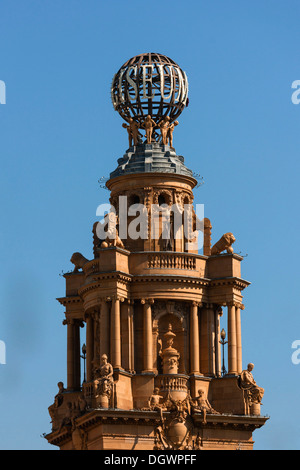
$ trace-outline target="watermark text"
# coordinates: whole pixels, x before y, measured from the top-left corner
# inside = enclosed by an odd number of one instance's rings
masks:
[[[0,80],[0,104],[6,104],[6,85],[4,81]]]

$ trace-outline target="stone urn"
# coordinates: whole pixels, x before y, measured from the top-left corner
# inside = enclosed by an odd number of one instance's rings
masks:
[[[184,446],[189,433],[189,426],[187,421],[183,419],[174,418],[168,426],[167,434],[168,440],[172,442],[174,449],[182,449]]]
[[[173,333],[171,323],[169,326],[167,333],[163,336],[166,338],[167,346],[161,353],[162,360],[163,366],[163,374],[178,374],[178,370],[180,354],[173,346],[174,338],[177,336]]]

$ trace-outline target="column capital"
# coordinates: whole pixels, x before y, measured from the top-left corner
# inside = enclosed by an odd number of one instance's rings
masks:
[[[212,303],[206,302],[208,303],[203,303],[203,307],[205,307],[207,309],[214,309],[214,304]]]
[[[196,301],[191,301],[191,306],[196,307],[202,307],[204,304],[202,302]]]
[[[239,301],[237,300],[233,300],[231,301],[226,303],[227,307],[232,307],[241,308],[239,309],[244,310],[245,306]]]
[[[117,301],[124,302],[125,300],[126,299],[122,296],[116,294],[116,295],[111,296],[110,299],[112,301]]]
[[[143,305],[147,304],[150,305],[154,304],[154,299],[152,298],[143,298],[145,299],[141,299],[141,304]]]
[[[223,314],[223,312],[222,305],[221,307],[220,305],[216,307],[216,314],[220,316],[224,315]]]
[[[95,319],[95,317],[99,315],[100,311],[100,309],[98,308],[96,309],[94,309],[90,311],[84,313],[84,320],[86,321],[88,319]]]

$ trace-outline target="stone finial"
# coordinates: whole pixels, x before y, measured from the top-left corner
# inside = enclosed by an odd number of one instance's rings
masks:
[[[203,250],[203,254],[206,256],[210,256],[211,254],[211,232],[212,226],[209,218],[204,218],[204,233]]]
[[[161,354],[163,365],[163,374],[177,374],[178,370],[180,354],[173,346],[174,338],[177,336],[173,333],[171,324],[169,324],[168,331],[164,335],[167,344],[166,348],[162,350]]]

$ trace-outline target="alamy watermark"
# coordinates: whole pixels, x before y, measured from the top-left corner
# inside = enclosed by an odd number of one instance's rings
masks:
[[[300,340],[294,340],[291,346],[295,351],[292,354],[291,359],[293,364],[296,365],[300,364]]]
[[[102,204],[97,207],[96,215],[103,218],[98,223],[96,229],[97,237],[101,240],[109,239],[114,240],[120,237],[121,241],[129,238],[132,240],[144,239],[161,240],[165,241],[166,249],[173,240],[183,240],[185,250],[200,250],[203,246],[203,237],[198,234],[204,231],[204,204],[198,204],[194,205],[190,204],[175,204],[169,205],[165,203],[161,204],[151,204],[149,207],[139,203],[128,205],[128,201],[127,196],[119,196],[118,201],[118,212],[112,204]]]
[[[0,80],[0,104],[6,104],[6,85],[4,81]]]
[[[291,97],[291,100],[293,104],[298,105],[300,102],[300,80],[296,80],[292,82],[291,88],[296,90],[292,93]]]
[[[4,341],[0,340],[0,365],[5,365],[6,363],[6,345]]]

